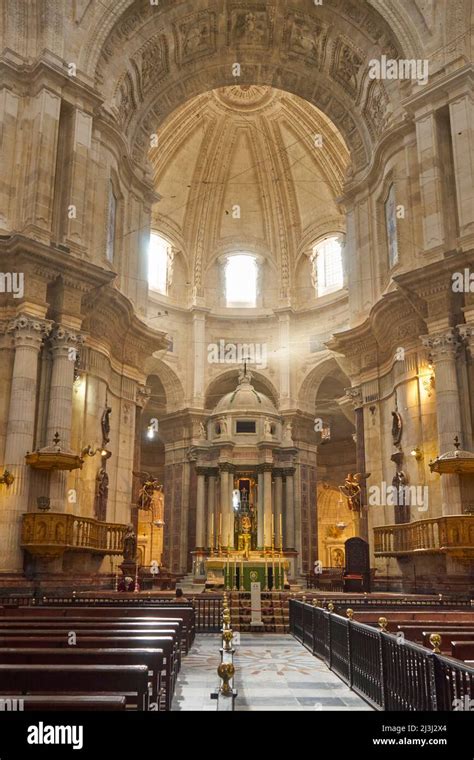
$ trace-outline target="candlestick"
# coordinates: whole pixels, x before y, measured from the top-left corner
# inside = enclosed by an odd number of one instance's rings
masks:
[[[282,514],[280,513],[279,517],[280,527],[280,551],[282,551],[283,541],[282,519]]]
[[[215,547],[214,544],[214,515],[212,512],[211,517],[211,542],[210,540],[211,546],[211,553],[212,553]]]
[[[134,587],[134,592],[137,593],[139,592],[138,583],[138,561],[137,559],[136,564],[135,580]]]
[[[268,571],[266,555],[265,557],[265,591],[268,591]]]
[[[241,559],[241,564],[240,583],[240,589],[243,590],[244,588],[244,566],[243,559]]]

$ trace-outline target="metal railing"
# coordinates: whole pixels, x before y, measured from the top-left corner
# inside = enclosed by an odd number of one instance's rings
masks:
[[[469,708],[461,707],[474,698],[474,669],[461,662],[431,651],[426,648],[405,640],[401,643],[397,637],[389,633],[297,600],[290,600],[290,632],[315,655],[322,659],[349,687],[361,696],[375,708],[390,711],[450,711]]]

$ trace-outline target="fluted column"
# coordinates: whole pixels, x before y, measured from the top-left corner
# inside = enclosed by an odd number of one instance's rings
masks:
[[[196,506],[196,523],[195,546],[196,550],[203,550],[205,542],[205,517],[204,513],[205,507],[205,470],[197,467],[197,495]]]
[[[234,548],[234,517],[233,500],[232,502],[234,484],[233,473],[233,469],[229,471],[228,486],[229,494],[228,498],[229,508],[229,517],[230,537],[231,547]]]
[[[72,406],[74,375],[74,368],[78,350],[83,341],[82,336],[67,328],[58,326],[53,329],[50,338],[50,344],[52,356],[52,369],[50,385],[46,440],[46,447],[52,446],[56,431],[59,435],[61,450],[69,449],[71,442]],[[51,511],[65,511],[67,501],[67,472],[61,471],[51,472],[50,486]]]
[[[262,548],[264,545],[264,500],[263,496],[264,492],[264,482],[263,471],[258,471],[258,503],[257,507],[258,511],[257,530],[257,543],[259,548]]]
[[[220,510],[222,518],[222,529],[221,542],[222,546],[227,546],[228,538],[230,535],[230,516],[228,502],[228,493],[229,489],[228,485],[229,479],[229,473],[224,464],[220,469]]]
[[[295,549],[295,524],[294,501],[294,469],[285,469],[286,481],[286,495],[285,512],[284,547],[287,549]]]
[[[441,332],[430,335],[421,336],[423,345],[429,350],[435,372],[439,455],[454,449],[454,440],[457,435],[462,444],[462,421],[456,366],[456,358],[460,343],[455,329],[449,328]],[[462,505],[459,475],[446,475],[441,476],[442,501],[442,509],[443,515],[456,514],[462,513]]]
[[[272,465],[265,465],[263,474],[264,486],[264,543],[265,547],[271,547],[272,541]]]
[[[216,537],[218,530],[218,516],[216,512],[216,478],[213,474],[208,476],[207,520],[207,524],[208,546],[211,550],[215,548],[216,542]]]
[[[16,479],[10,487],[3,486],[1,496],[2,505],[0,511],[0,565],[3,572],[17,572],[22,570],[23,558],[20,547],[21,515],[28,510],[29,469],[25,462],[25,453],[33,451],[38,377],[38,357],[43,339],[51,331],[51,322],[22,315],[14,319],[7,328],[7,332],[12,338],[15,349],[5,450],[5,468],[11,471]]]
[[[282,538],[280,530],[280,526],[282,522],[282,512],[283,490],[283,480],[281,471],[276,471],[275,476],[275,507],[274,511],[275,519],[275,545],[278,549],[282,544]]]

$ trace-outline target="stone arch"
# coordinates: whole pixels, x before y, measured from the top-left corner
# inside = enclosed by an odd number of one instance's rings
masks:
[[[175,371],[168,366],[162,359],[151,356],[145,363],[145,372],[147,376],[156,375],[159,379],[164,389],[166,396],[166,413],[172,412],[184,406],[184,402],[185,396],[183,387],[179,378]]]
[[[344,0],[336,0],[329,6],[310,6],[300,3],[290,10],[279,5],[265,4],[255,11],[235,6],[224,8],[219,0],[198,1],[193,12],[189,13],[189,5],[161,3],[158,9],[143,0],[129,3],[122,0],[96,23],[87,55],[89,75],[93,75],[104,97],[106,110],[121,119],[135,160],[142,161],[149,147],[149,136],[176,106],[206,90],[235,83],[232,67],[238,57],[243,60],[239,83],[270,85],[298,95],[319,107],[341,131],[351,151],[355,167],[368,163],[373,147],[389,116],[389,104],[399,100],[398,88],[368,81],[367,61],[384,53],[393,57],[410,54],[408,36],[404,33],[402,42],[381,14],[389,12],[385,5],[378,10],[368,4],[354,6]],[[120,66],[119,57],[131,61],[127,71]],[[371,109],[375,100],[377,104],[377,121],[372,120]],[[128,92],[131,83],[135,92]],[[135,100],[138,107],[130,107]]]
[[[238,369],[233,369],[224,371],[210,381],[206,387],[205,398],[205,410],[212,411],[219,399],[227,393],[235,390],[238,376]],[[278,391],[272,382],[266,376],[259,372],[254,370],[252,366],[250,370],[252,375],[252,384],[256,390],[268,396],[278,409]]]
[[[334,375],[346,381],[349,388],[351,384],[349,378],[344,374],[333,355],[326,353],[318,362],[316,365],[311,368],[302,381],[297,394],[298,404],[300,407],[309,411],[309,413],[313,413],[319,389],[324,380],[329,376]]]

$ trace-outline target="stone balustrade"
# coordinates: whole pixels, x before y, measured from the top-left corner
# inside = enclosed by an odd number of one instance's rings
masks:
[[[374,536],[375,556],[402,556],[415,553],[449,554],[461,558],[474,558],[474,515],[451,515],[441,517],[422,520],[410,523],[384,526],[374,528]]]
[[[123,551],[123,539],[127,527],[125,524],[101,522],[91,518],[83,517],[72,514],[47,512],[49,513],[28,513],[23,515],[21,541],[21,547],[31,554],[43,558],[58,558],[66,551],[85,551],[104,555],[120,555]]]

